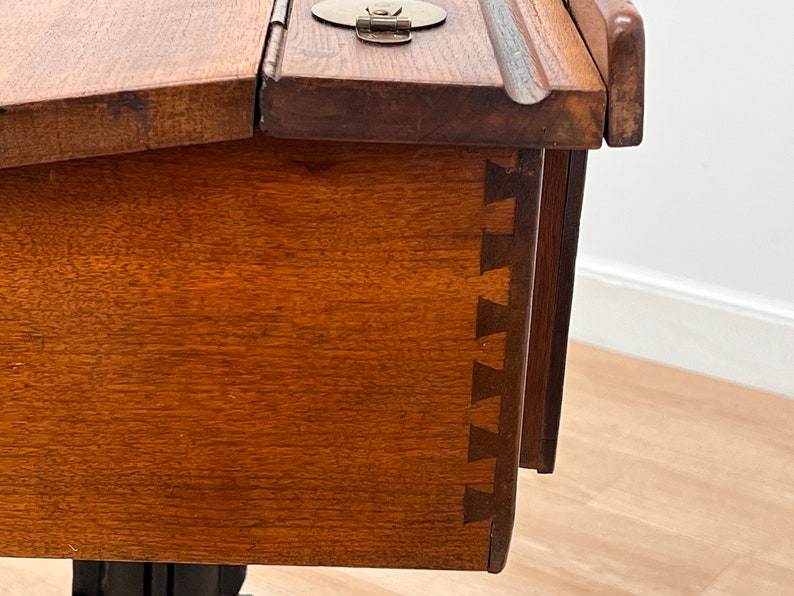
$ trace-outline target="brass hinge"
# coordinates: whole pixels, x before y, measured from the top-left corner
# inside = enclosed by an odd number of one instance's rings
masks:
[[[291,10],[292,0],[275,0],[272,10],[261,68],[263,76],[267,79],[275,81],[279,80],[281,67],[287,36],[287,31]]]

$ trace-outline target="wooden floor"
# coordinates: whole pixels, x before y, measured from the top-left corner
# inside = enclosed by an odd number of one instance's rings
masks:
[[[742,388],[582,346],[571,345],[557,472],[550,477],[522,471],[515,533],[508,566],[501,575],[441,572],[251,567],[244,592],[260,596],[275,594],[621,594],[794,595],[794,401]],[[69,562],[0,559],[0,595],[68,596],[71,566]]]

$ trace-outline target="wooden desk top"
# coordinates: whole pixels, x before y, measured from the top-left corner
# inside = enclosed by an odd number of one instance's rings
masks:
[[[560,0],[435,0],[449,13],[446,22],[437,28],[415,32],[413,43],[399,47],[381,47],[357,41],[353,31],[321,23],[311,17],[312,0],[276,0],[243,0],[234,3],[205,0],[47,0],[30,5],[0,0],[0,168],[83,157],[251,137],[256,104],[261,106],[261,126],[273,136],[441,144],[590,148],[599,147],[607,119],[607,86],[637,84],[636,68],[614,67],[626,53],[613,39],[626,39],[625,30],[615,30],[631,3],[624,0],[578,0],[576,8],[590,26],[585,41]],[[631,131],[612,135],[619,145],[637,140],[637,100],[623,92],[621,110],[610,109],[610,121]],[[635,19],[632,41],[643,23]],[[595,64],[584,41],[597,58]],[[632,117],[619,119],[628,109]]]
[[[598,72],[572,20],[560,0],[483,0],[479,4],[470,0],[434,0],[449,13],[446,22],[439,27],[415,32],[411,44],[386,48],[358,42],[351,30],[325,25],[309,16],[315,0],[293,0],[291,17],[280,69],[265,64],[262,104],[263,128],[277,136],[421,143],[593,148],[601,145],[607,96]]]
[[[100,2],[81,0],[43,0],[34,4],[0,0],[0,141],[0,166],[8,166],[250,137],[253,130],[257,73],[272,4],[271,0],[243,0],[222,3],[212,0],[111,0]]]

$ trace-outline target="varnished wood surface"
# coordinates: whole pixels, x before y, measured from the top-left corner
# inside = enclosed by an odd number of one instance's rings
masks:
[[[547,147],[598,147],[603,133],[606,95],[600,77],[571,19],[559,0],[483,0],[479,3],[462,0],[440,0],[436,3],[448,11],[447,21],[437,28],[416,31],[412,43],[394,48],[358,42],[353,30],[320,23],[310,15],[313,0],[293,0],[293,5],[281,67],[266,69],[262,98],[263,129],[271,134],[285,137],[492,145]]]
[[[573,344],[570,349],[558,468],[552,477],[521,471],[515,538],[507,569],[500,575],[425,571],[275,567],[251,567],[244,592],[255,596],[306,594],[439,594],[562,594],[674,594],[684,596],[777,596],[789,594],[794,583],[794,504],[790,489],[794,474],[793,401]],[[70,585],[70,562],[5,559],[0,560],[0,583],[6,596],[66,596]]]
[[[539,152],[524,165],[511,151],[279,142],[259,136],[250,140],[0,171],[0,354],[0,546],[3,555],[158,561],[487,568],[492,522],[503,552],[510,531],[525,343],[533,242],[516,222],[534,219],[516,207],[539,180]],[[472,384],[472,362],[497,370],[501,383],[481,395]],[[492,433],[503,448],[471,451],[473,427]],[[502,183],[486,185],[489,170]],[[466,503],[473,490],[485,500]],[[488,234],[497,249],[484,251]]]
[[[536,468],[542,473],[552,473],[555,468],[558,438],[563,397],[564,380],[566,368],[568,338],[569,332],[580,224],[583,201],[585,178],[588,154],[583,151],[571,151],[568,165],[565,207],[562,223],[561,239],[557,261],[557,280],[550,350],[549,369],[545,389],[541,449]]]
[[[450,16],[440,28],[417,32],[413,44],[393,49],[359,43],[351,31],[319,23],[310,16],[311,0],[295,0],[289,33],[272,36],[263,66],[265,79],[260,99],[265,131],[283,137],[454,144],[580,148],[598,148],[603,131],[610,145],[636,145],[641,140],[643,109],[644,35],[640,17],[629,0],[574,0],[570,5],[609,91],[609,102],[592,60],[568,14],[558,0],[481,0],[480,4],[455,0],[439,0]],[[0,3],[0,167],[250,137],[257,87],[257,73],[273,1],[253,0],[230,4],[195,0],[89,2],[85,0],[51,0],[31,10],[27,4]]]
[[[569,0],[570,10],[607,86],[608,99],[605,138],[610,146],[631,146],[640,144],[643,135],[645,60],[645,37],[643,20],[632,0]]]
[[[96,2],[85,0],[49,0],[32,3],[0,0],[0,168],[94,155],[139,151],[150,148],[234,139],[252,135],[257,72],[272,4],[271,0],[242,0],[238,2],[217,2],[210,0],[115,0]]]
[[[533,288],[531,325],[522,428],[520,466],[526,468],[538,469],[542,467],[541,458],[547,385],[549,381],[552,357],[551,352],[555,313],[556,309],[559,266],[567,194],[570,151],[556,150],[547,150],[544,165],[544,176],[536,260],[536,274]]]
[[[514,203],[513,230],[507,234],[483,228],[480,267],[482,275],[507,268],[510,272],[510,285],[506,304],[482,296],[478,304],[476,335],[480,340],[505,332],[503,366],[492,367],[480,359],[474,363],[472,379],[472,405],[480,405],[483,401],[499,399],[498,429],[494,431],[474,423],[470,428],[469,463],[490,459],[494,461],[494,487],[486,492],[468,484],[464,502],[464,518],[467,523],[484,519],[492,519],[488,570],[493,573],[500,573],[506,564],[514,520],[516,486],[521,447],[521,426],[529,337],[531,298],[534,277],[544,153],[539,150],[522,150],[518,155],[515,167],[507,168],[488,161],[485,179],[485,203],[492,206],[507,201]]]
[[[536,273],[533,292],[530,343],[522,429],[520,466],[549,474],[554,471],[563,392],[568,338],[580,220],[583,201],[587,151],[557,151],[547,150],[544,168],[544,182],[541,206],[536,264]]]

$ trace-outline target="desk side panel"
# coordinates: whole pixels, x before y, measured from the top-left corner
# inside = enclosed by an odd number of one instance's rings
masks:
[[[561,415],[576,258],[588,152],[582,151],[546,151],[546,155],[534,283],[527,379],[522,426],[521,467],[535,469],[540,473],[550,473],[554,471]]]
[[[517,277],[504,239],[535,231],[514,229],[515,199],[505,192],[488,197],[487,171],[504,177],[521,169],[514,151],[277,142],[260,137],[243,141],[0,171],[0,355],[0,552],[5,556],[119,560],[488,569],[493,530],[510,537],[521,391],[496,395],[475,382],[474,365],[517,371],[508,385],[520,389],[528,314],[509,309],[529,294],[531,268]],[[508,306],[507,320],[483,315],[482,303]],[[467,498],[499,493],[488,502],[510,506],[507,514]],[[506,344],[520,351],[507,366]],[[513,440],[513,447],[493,447],[500,437]],[[496,239],[486,252],[483,229]],[[531,237],[514,246],[533,246]]]

